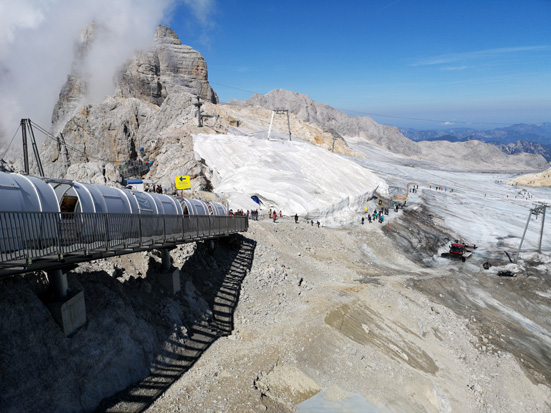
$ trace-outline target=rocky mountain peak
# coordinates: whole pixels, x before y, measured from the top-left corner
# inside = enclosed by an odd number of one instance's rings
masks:
[[[155,35],[155,40],[157,44],[171,44],[181,46],[182,42],[174,31],[174,30],[169,27],[160,24],[157,28]]]
[[[83,65],[87,55],[92,45],[96,39],[100,28],[96,22],[92,22],[81,31],[80,36],[74,46],[74,56],[71,69],[71,73],[67,76],[67,80],[60,91],[59,98],[52,113],[52,124],[55,131],[59,130],[61,125],[84,103],[88,90],[88,82],[85,80],[88,74],[83,71]]]
[[[185,92],[197,95],[209,102],[218,103],[218,98],[208,82],[208,72],[206,62],[202,55],[191,47],[183,44],[171,28],[159,25],[155,34],[155,45],[153,49],[139,54],[121,71],[116,81],[116,97],[134,97],[160,106],[170,92]]]
[[[137,98],[160,107],[170,92],[184,92],[200,96],[204,100],[214,103],[218,103],[218,97],[208,82],[208,74],[206,62],[202,55],[191,47],[183,44],[171,28],[159,25],[154,36],[155,44],[150,50],[138,52],[135,57],[124,66],[114,77],[115,89],[115,97],[122,98]],[[71,72],[61,90],[59,97],[52,114],[52,121],[54,132],[60,131],[67,120],[77,112],[86,102],[89,87],[88,80],[90,73],[85,73],[82,68],[88,53],[103,28],[92,21],[82,32],[75,46],[75,55],[72,66]]]
[[[197,186],[208,187],[191,149],[191,135],[187,129],[196,124],[194,102],[197,94],[210,103],[218,103],[218,99],[208,82],[208,74],[205,60],[202,55],[191,47],[183,44],[173,30],[165,26],[159,26],[155,32],[153,45],[149,50],[137,52],[114,76],[115,92],[100,103],[87,104],[87,92],[90,80],[90,74],[81,63],[90,57],[87,51],[96,46],[95,41],[108,41],[108,33],[101,32],[101,27],[92,24],[83,31],[77,43],[72,71],[63,87],[53,113],[54,133],[62,132],[57,141],[49,140],[45,142],[43,155],[46,174],[51,177],[70,177],[90,182],[103,183],[109,181],[121,181],[117,169],[128,165],[151,160],[151,173],[168,185],[175,170],[181,175],[197,176],[195,182]],[[165,145],[177,145],[171,153],[182,152],[175,166],[163,157]]]

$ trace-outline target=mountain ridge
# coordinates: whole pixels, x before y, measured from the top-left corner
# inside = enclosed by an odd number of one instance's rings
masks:
[[[497,146],[504,152],[508,154],[526,153],[539,154],[543,156],[547,161],[551,161],[551,122],[544,122],[546,123],[530,124],[521,123],[505,127],[488,130],[480,130],[465,128],[454,128],[443,130],[420,130],[408,128],[400,128],[400,132],[410,139],[417,142],[422,141],[436,141],[465,142],[473,140],[477,140]]]

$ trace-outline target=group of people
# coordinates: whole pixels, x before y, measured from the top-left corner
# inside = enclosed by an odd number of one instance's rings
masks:
[[[274,223],[275,223],[278,217],[277,212],[274,208],[274,210],[270,209],[269,212],[269,217],[272,218]],[[282,211],[280,209],[279,213],[279,217],[283,217]]]
[[[235,211],[232,210],[234,209],[230,209],[229,212],[229,216],[249,216],[250,213],[248,209],[246,212],[242,209],[239,209]]]
[[[250,216],[252,220],[258,221],[259,217],[259,210],[253,210],[244,212],[242,209],[234,211],[230,208],[229,215],[245,215]],[[269,219],[273,220],[274,223],[276,223],[278,218],[282,218],[283,214],[281,210],[279,210],[279,215],[277,210],[273,209],[269,209],[268,214]],[[315,224],[319,227],[322,225],[319,221],[314,222],[312,219],[310,222],[312,226]],[[295,223],[298,224],[299,222],[299,217],[296,213],[293,218]]]
[[[150,185],[146,183],[144,187],[144,191],[146,192],[161,193],[159,194],[166,193],[166,190],[163,190],[162,186],[160,185]]]
[[[447,192],[448,190],[448,188],[440,186],[434,186],[434,189],[437,190]],[[429,187],[429,189],[432,189],[432,184],[430,184]],[[452,191],[453,193],[453,189],[449,189],[450,194]]]
[[[367,217],[368,223],[375,222],[383,223],[385,218],[385,215],[389,215],[389,209],[385,207],[381,207],[378,211],[376,208],[372,214],[367,213]],[[406,204],[400,204],[394,203],[393,206],[393,210],[396,212]],[[361,217],[361,224],[363,225],[365,221],[365,217]]]
[[[384,221],[385,211],[387,215],[388,214],[388,209],[384,209],[384,208],[379,211],[375,210],[372,214],[367,214],[367,218],[369,223],[378,221],[379,223],[383,223]],[[361,217],[361,224],[363,225],[365,221],[365,217]]]
[[[119,166],[119,170],[122,176],[125,178],[133,176],[142,176],[149,171],[152,166],[153,162],[149,160],[146,156],[144,148],[140,148],[139,158],[135,160],[130,160],[123,163]]]

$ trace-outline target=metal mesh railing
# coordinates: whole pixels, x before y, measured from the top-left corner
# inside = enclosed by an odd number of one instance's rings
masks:
[[[244,216],[141,215],[137,214],[17,212],[0,212],[0,264],[5,266],[14,261],[29,261],[47,257],[60,257],[72,254],[88,255],[99,251],[103,252],[162,246],[218,237],[248,230],[248,219]]]
[[[140,177],[144,175],[149,171],[151,166],[149,162],[140,160],[136,161],[131,161],[123,163],[119,168],[119,171],[124,180],[131,177]]]

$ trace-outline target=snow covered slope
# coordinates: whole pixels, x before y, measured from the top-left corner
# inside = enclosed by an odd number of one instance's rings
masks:
[[[423,206],[434,216],[456,237],[464,239],[483,247],[477,252],[480,257],[482,251],[516,251],[526,224],[530,209],[538,202],[551,203],[551,193],[548,188],[529,188],[529,191],[519,186],[513,186],[507,183],[516,173],[497,170],[483,173],[456,166],[445,166],[437,162],[417,160],[388,152],[367,143],[360,139],[346,139],[352,148],[365,154],[366,158],[357,160],[357,162],[374,171],[390,185],[391,200],[397,195],[405,195],[407,183],[418,184],[418,192],[408,195],[408,203],[411,209]],[[541,221],[533,217],[523,245],[523,250],[536,249],[539,243],[539,229]],[[551,243],[551,232],[547,227],[541,244],[547,251]],[[443,190],[435,190],[439,186]]]
[[[194,136],[194,147],[196,152],[214,172],[212,179],[214,191],[228,198],[230,208],[249,210],[258,208],[258,204],[253,201],[250,196],[257,195],[263,202],[262,210],[265,212],[270,208],[280,209],[285,216],[297,214],[302,218],[320,220],[323,224],[342,223],[347,222],[361,211],[365,203],[376,191],[379,196],[388,197],[388,186],[383,180],[367,169],[342,156],[301,141],[269,140],[252,137],[229,135],[211,135],[202,134]]]

